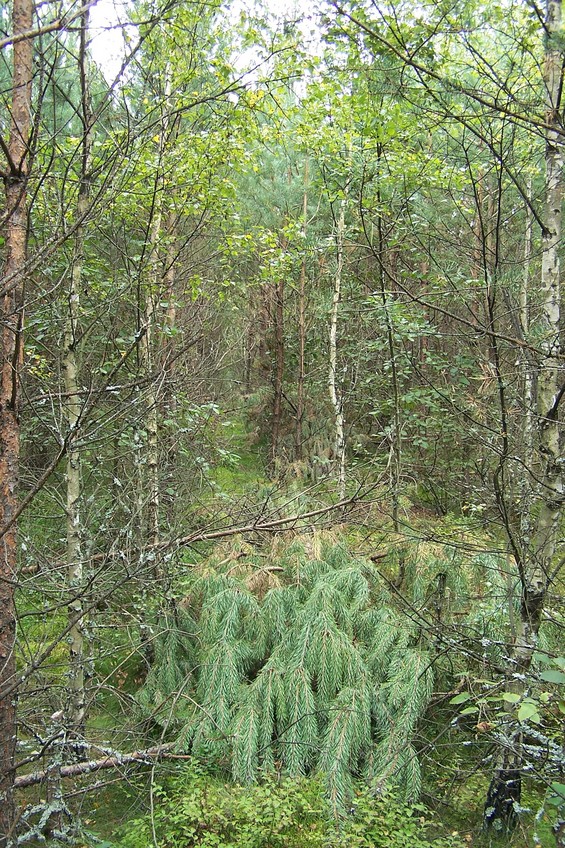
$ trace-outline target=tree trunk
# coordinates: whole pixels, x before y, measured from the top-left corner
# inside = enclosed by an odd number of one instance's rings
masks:
[[[27,246],[27,214],[26,197],[28,173],[28,144],[31,122],[32,39],[24,39],[13,44],[13,73],[10,136],[6,152],[6,168],[4,178],[6,209],[4,278],[2,282],[2,355],[0,389],[0,527],[10,526],[1,538],[0,575],[0,847],[5,848],[9,843],[15,820],[15,811],[13,795],[16,733],[16,701],[14,695],[2,695],[4,688],[11,684],[15,671],[15,613],[14,596],[17,560],[16,529],[13,517],[17,505],[20,435],[19,412],[20,389],[19,382],[23,351],[24,280]],[[32,29],[32,3],[28,0],[13,0],[13,34]]]
[[[534,413],[535,399],[531,354],[525,347],[520,354],[520,363],[523,376],[523,446],[522,450],[524,471],[519,485],[520,495],[520,541],[522,556],[525,557],[530,544],[531,538],[532,475],[527,476],[528,470],[533,470],[535,434],[535,417]],[[530,206],[526,204],[526,219],[524,253],[524,264],[520,290],[519,320],[521,336],[525,341],[528,337],[530,320],[529,313],[530,296],[529,289],[530,265],[532,253],[533,218]],[[528,187],[528,198],[532,198],[532,184],[530,179]]]
[[[85,674],[85,639],[81,588],[83,581],[83,565],[81,545],[81,526],[80,509],[81,487],[80,450],[77,444],[78,429],[80,424],[81,406],[77,351],[80,317],[80,293],[84,261],[84,246],[85,226],[80,222],[76,230],[73,261],[68,296],[68,308],[65,331],[64,360],[63,366],[66,400],[66,414],[68,429],[71,435],[68,442],[66,475],[67,479],[66,519],[67,529],[67,580],[70,593],[75,597],[69,605],[69,614],[74,623],[69,634],[70,651],[69,688],[69,704],[66,717],[67,729],[70,733],[72,742],[79,742],[76,753],[80,753],[80,739],[83,735],[86,709]],[[87,74],[87,42],[89,15],[88,9],[82,14],[80,37],[79,69],[81,84],[82,123],[83,127],[81,167],[77,208],[77,218],[81,222],[88,208],[92,119]]]
[[[146,393],[146,419],[145,423],[147,436],[146,453],[147,481],[147,521],[146,525],[147,541],[150,545],[157,545],[159,538],[159,509],[160,497],[159,474],[158,415],[158,390],[153,372],[154,357],[153,353],[154,337],[157,322],[156,309],[159,287],[159,245],[162,217],[162,195],[157,187],[156,204],[150,230],[150,248],[148,282],[145,298],[145,320],[146,332],[142,342],[142,372],[148,381]]]
[[[559,247],[561,236],[562,177],[563,161],[559,131],[563,67],[563,54],[561,43],[562,0],[547,0],[545,21],[546,37],[544,69],[546,96],[545,212],[542,239],[542,258],[538,328],[540,332],[542,353],[538,368],[536,410],[540,486],[537,501],[537,521],[525,556],[515,555],[520,579],[521,591],[520,615],[511,654],[513,675],[507,686],[507,690],[520,693],[524,690],[524,676],[530,668],[537,641],[558,538],[559,523],[563,500],[563,484],[560,456],[558,409],[561,397],[559,382],[560,348],[559,340],[560,320],[560,272]],[[502,831],[512,829],[516,822],[516,805],[520,801],[522,760],[520,728],[514,723],[503,742],[498,765],[490,785],[485,810],[485,825]]]
[[[160,266],[160,245],[163,215],[164,178],[167,150],[171,140],[169,136],[170,124],[169,120],[171,89],[171,72],[168,66],[165,71],[165,111],[162,116],[152,208],[147,239],[148,245],[148,264],[143,301],[145,333],[140,342],[139,353],[141,374],[147,382],[145,394],[145,422],[146,444],[139,440],[138,451],[144,451],[144,461],[140,460],[139,466],[141,474],[138,506],[142,548],[147,544],[155,548],[159,542],[160,522],[159,430],[159,404],[161,387],[156,381],[155,368],[156,362],[154,337],[158,327],[158,314],[157,307],[162,293],[162,274]],[[169,286],[174,285],[174,264],[169,250],[167,254]],[[157,562],[153,570],[156,578],[162,577]],[[164,367],[159,379],[164,379],[167,373]],[[175,319],[174,311],[169,318]]]
[[[345,496],[345,424],[342,393],[338,390],[337,371],[337,332],[339,308],[341,300],[342,280],[344,260],[345,213],[346,205],[346,197],[344,196],[340,203],[340,209],[336,227],[336,269],[330,319],[329,348],[329,365],[328,382],[330,399],[334,413],[334,458],[339,499],[343,500]]]
[[[298,364],[297,387],[296,423],[295,436],[295,459],[300,462],[303,457],[303,430],[304,408],[305,360],[306,321],[305,316],[306,252],[306,238],[307,216],[308,196],[307,192],[308,182],[309,164],[307,159],[304,166],[303,218],[302,230],[303,242],[303,253],[300,273],[298,299]]]
[[[275,357],[274,390],[271,443],[271,471],[275,474],[279,448],[280,430],[281,424],[284,369],[284,275],[276,282],[275,297]]]

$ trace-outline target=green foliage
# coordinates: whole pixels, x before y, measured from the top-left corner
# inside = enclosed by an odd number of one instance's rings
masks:
[[[420,770],[412,741],[432,693],[433,675],[429,649],[411,626],[384,603],[384,593],[374,566],[365,560],[352,558],[344,544],[323,544],[306,554],[307,543],[294,542],[266,562],[250,555],[247,560],[223,571],[211,562],[206,570],[193,570],[187,594],[174,617],[166,616],[157,639],[155,664],[137,700],[145,713],[166,727],[176,724],[179,750],[191,751],[204,761],[230,769],[235,780],[250,784],[276,768],[295,777],[321,771],[334,811],[343,811],[351,796],[354,776],[395,784],[407,800],[415,800],[420,789]]]
[[[356,793],[355,803],[339,823],[329,817],[321,783],[311,779],[270,779],[260,784],[249,787],[230,786],[213,779],[195,765],[190,765],[165,787],[156,787],[154,791],[154,814],[129,823],[126,834],[116,844],[121,848],[248,848],[382,848],[457,848],[461,843],[452,838],[430,838],[425,808],[420,805],[409,807],[399,802],[387,791],[375,796],[365,792]]]

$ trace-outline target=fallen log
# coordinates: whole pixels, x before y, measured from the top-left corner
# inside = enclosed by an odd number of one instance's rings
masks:
[[[143,750],[125,754],[118,754],[104,757],[100,759],[85,761],[61,766],[59,773],[62,778],[73,777],[98,771],[103,769],[116,768],[136,763],[141,764],[150,764],[169,755],[174,747],[174,743],[168,743]],[[16,777],[14,784],[16,790],[43,783],[50,774],[49,768]]]

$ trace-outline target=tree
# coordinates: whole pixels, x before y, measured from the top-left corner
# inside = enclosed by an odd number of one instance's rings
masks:
[[[420,769],[413,742],[432,691],[433,675],[426,641],[415,642],[415,630],[386,603],[376,570],[369,562],[353,558],[344,546],[318,535],[284,546],[275,542],[268,562],[250,555],[211,561],[192,572],[188,593],[173,613],[166,612],[159,623],[155,662],[138,697],[145,714],[165,730],[173,728],[178,738],[177,748],[219,767],[228,760],[235,780],[243,783],[256,782],[262,772],[284,771],[296,777],[319,769],[323,773],[334,814],[342,813],[351,798],[353,774],[360,773],[379,785],[394,784],[407,801],[416,799],[420,789]]]
[[[511,651],[513,675],[508,685],[509,691],[523,693],[525,676],[529,671],[537,644],[548,589],[560,567],[555,561],[563,504],[563,480],[560,437],[559,406],[565,387],[561,385],[560,344],[561,320],[560,259],[559,254],[563,192],[563,155],[561,133],[562,93],[564,58],[562,40],[562,7],[560,1],[548,0],[545,20],[544,83],[546,99],[545,132],[545,178],[540,285],[537,325],[539,336],[540,357],[537,364],[536,420],[537,430],[537,462],[535,468],[527,468],[527,473],[536,478],[537,510],[532,537],[520,538],[517,544],[511,529],[509,533],[520,584],[520,617]],[[515,725],[504,740],[502,758],[488,792],[485,813],[485,822],[494,827],[512,827],[516,818],[516,807],[520,801],[520,782],[523,759],[521,748],[521,728]],[[523,383],[529,385],[529,375]]]
[[[15,694],[5,692],[12,685],[15,672],[15,617],[14,594],[17,583],[16,517],[19,477],[20,429],[20,374],[23,355],[23,331],[27,244],[27,191],[30,160],[29,141],[31,129],[31,90],[33,69],[31,37],[24,36],[12,44],[12,88],[9,139],[1,141],[6,165],[2,174],[4,183],[6,210],[3,223],[5,235],[2,286],[2,362],[0,400],[0,522],[2,533],[2,555],[0,565],[0,845],[7,845],[15,822],[15,812],[13,794],[16,731]],[[33,29],[33,4],[27,0],[15,0],[12,12],[12,32],[14,38]]]
[[[407,73],[406,102],[418,103],[419,91],[424,91],[443,120],[447,138],[461,137],[461,145],[468,155],[467,135],[486,146],[495,163],[498,184],[489,186],[485,205],[482,176],[473,181],[484,271],[484,316],[480,324],[488,339],[487,368],[497,403],[496,422],[485,420],[493,435],[486,441],[493,452],[491,493],[512,557],[519,585],[520,615],[508,652],[511,670],[507,685],[510,692],[522,698],[537,642],[548,590],[560,567],[555,561],[562,507],[559,408],[563,392],[559,377],[560,292],[558,246],[561,232],[562,166],[561,93],[563,68],[560,3],[548,2],[543,26],[544,42],[543,79],[533,85],[524,81],[522,65],[492,52],[488,39],[473,38],[490,17],[501,22],[506,12],[496,8],[484,13],[469,7],[458,9],[461,18],[441,11],[436,19],[424,20],[409,10],[406,17],[384,9],[377,24],[365,4],[333,4],[338,29],[348,21],[367,47],[386,64],[387,56],[401,62]],[[506,180],[519,193],[539,225],[542,233],[539,296],[531,295],[526,307],[522,288],[522,311],[532,316],[531,321],[504,323],[501,301],[514,314],[514,293],[501,276],[503,195]],[[521,728],[512,719],[501,739],[501,760],[489,790],[484,820],[496,828],[512,827],[516,820],[515,807],[519,804],[522,767]],[[535,140],[542,133],[545,139],[545,182],[541,210],[533,204],[515,168],[515,139],[523,134]],[[510,404],[517,401],[524,410],[534,387],[536,441],[534,458],[510,423]],[[508,49],[528,65],[537,49],[518,38],[511,17],[505,36]],[[477,305],[470,303],[471,322],[455,309],[437,305],[439,316],[478,325]],[[434,299],[413,293],[396,275],[394,280],[410,299],[434,310]],[[511,390],[510,357],[524,369],[517,382],[518,390],[527,391],[525,400]],[[513,482],[517,479],[522,483],[521,511],[526,520],[516,520],[513,504],[519,497]],[[443,33],[444,17],[464,34],[452,41]],[[541,90],[545,92],[545,115],[538,105]],[[499,96],[505,90],[505,105],[500,105]],[[439,267],[442,254],[433,259]],[[521,254],[530,257],[528,246]],[[527,38],[533,36],[530,22]]]

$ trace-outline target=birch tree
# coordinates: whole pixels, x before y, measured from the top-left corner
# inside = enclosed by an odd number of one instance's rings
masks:
[[[329,339],[329,360],[328,383],[330,399],[334,415],[334,457],[338,494],[340,501],[345,497],[346,475],[346,460],[345,421],[342,391],[339,386],[338,367],[338,330],[339,308],[342,297],[342,291],[344,264],[345,230],[345,215],[347,204],[347,187],[339,203],[339,210],[335,225],[336,263],[333,285],[333,290],[330,314]]]
[[[82,532],[80,507],[81,495],[81,455],[78,440],[82,407],[78,354],[80,338],[80,296],[85,258],[84,246],[86,217],[89,205],[92,132],[92,115],[87,57],[89,12],[86,8],[81,17],[78,65],[80,84],[80,120],[82,125],[80,159],[79,187],[76,210],[78,225],[75,232],[74,251],[70,273],[64,343],[64,355],[63,366],[67,425],[70,435],[66,461],[66,505],[68,586],[74,598],[69,605],[71,628],[69,635],[70,649],[70,697],[68,709],[67,728],[72,734],[74,744],[83,736],[86,713],[85,666],[85,641],[82,591],[84,571],[81,537]]]
[[[545,37],[544,71],[545,103],[545,195],[542,237],[542,250],[537,327],[540,337],[541,357],[537,364],[537,394],[535,401],[537,432],[537,463],[530,473],[537,491],[537,513],[531,538],[521,539],[521,546],[514,546],[514,557],[519,576],[520,590],[520,612],[514,643],[511,647],[512,671],[507,687],[510,692],[520,694],[524,691],[525,679],[536,648],[548,590],[560,567],[555,561],[563,503],[563,481],[560,437],[559,406],[565,390],[560,352],[560,247],[563,182],[563,140],[561,135],[562,93],[564,59],[562,41],[562,0],[548,0],[544,25]],[[513,826],[521,796],[521,729],[512,723],[505,737],[499,763],[489,789],[485,811],[486,824],[497,828]],[[530,377],[525,373],[525,387],[529,394]]]
[[[560,259],[563,151],[562,106],[563,56],[561,3],[548,0],[542,25],[543,50],[539,50],[540,30],[534,35],[534,18],[522,6],[505,7],[463,8],[453,13],[451,37],[443,31],[444,19],[425,20],[411,8],[379,11],[375,4],[333,2],[337,26],[355,42],[358,38],[387,69],[387,60],[404,70],[397,96],[418,105],[420,94],[426,98],[421,105],[444,122],[445,139],[461,138],[461,149],[468,155],[469,138],[488,151],[495,180],[484,203],[478,185],[477,208],[484,207],[485,220],[482,227],[485,307],[483,318],[464,290],[452,282],[445,245],[431,259],[467,308],[470,319],[455,306],[437,301],[438,320],[460,321],[459,339],[464,339],[464,325],[480,328],[489,347],[485,382],[493,387],[481,414],[484,454],[489,456],[489,499],[498,516],[500,536],[509,547],[519,598],[519,613],[508,645],[506,691],[517,703],[526,696],[531,666],[538,641],[549,590],[559,571],[559,538],[563,501],[560,407],[564,391],[560,347]],[[525,764],[520,725],[515,714],[498,728],[499,753],[485,808],[485,825],[499,829],[511,828],[516,823]],[[501,251],[505,249],[503,189],[508,185],[528,208],[521,252],[523,279],[513,292],[501,276]],[[539,136],[545,139],[545,153],[538,176],[544,181],[542,204],[535,203],[516,163],[516,137],[536,151]],[[525,285],[526,275],[532,275],[530,213],[541,236],[539,286]],[[521,421],[535,429],[534,447],[528,447],[528,436],[513,425],[511,410],[513,402],[526,412]],[[413,291],[397,273],[394,281],[405,296],[427,309],[429,297]],[[512,56],[501,52],[487,36],[493,19],[500,25],[505,48]],[[520,386],[524,396],[518,398],[511,386]],[[519,369],[518,380],[514,380],[510,367]],[[535,60],[543,55],[543,74]],[[510,606],[506,611],[510,622],[514,614]],[[518,317],[510,324],[509,313]],[[428,56],[426,44],[434,45]]]

